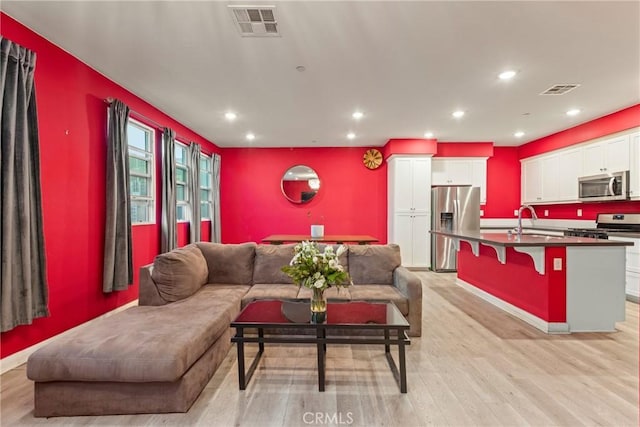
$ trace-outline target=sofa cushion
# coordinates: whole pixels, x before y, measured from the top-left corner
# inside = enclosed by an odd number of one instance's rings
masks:
[[[156,256],[151,276],[157,287],[159,294],[165,301],[172,302],[186,298],[193,294],[203,285],[207,282],[208,275],[207,264],[205,259],[202,253],[194,243],[181,248]]]
[[[288,266],[294,255],[294,250],[295,244],[285,244],[281,245],[257,245],[256,249],[255,262],[253,274],[253,284],[294,284],[291,278],[281,271],[282,266]]]
[[[343,245],[346,249],[340,256],[338,259],[339,263],[344,267],[347,272],[349,271],[348,258],[348,254],[349,250],[347,245]],[[338,244],[327,244],[322,243],[318,244],[318,250],[322,253],[324,252],[326,247],[330,245],[333,249],[335,253],[340,245]]]
[[[226,332],[232,319],[236,317],[240,308],[240,298],[223,295],[225,290],[210,286],[204,286],[190,298],[161,306],[137,306],[101,319],[59,338],[39,349],[28,358],[27,376],[34,381],[95,381],[118,382],[147,382],[176,381],[198,360],[217,339],[227,339]]]
[[[242,297],[242,308],[250,302],[255,300],[274,299],[296,299],[298,292],[298,286],[291,284],[257,284],[252,286],[250,290]]]
[[[386,245],[349,245],[349,272],[354,284],[380,284],[393,285],[393,271],[401,265],[400,250],[399,245],[393,244]]]
[[[371,302],[378,301],[389,301],[393,302],[403,315],[407,316],[409,312],[409,303],[408,298],[404,295],[394,286],[381,286],[377,284],[368,285],[364,284],[354,285],[349,288],[352,301],[367,301]]]
[[[341,301],[347,301],[351,300],[350,287],[342,288],[335,287],[331,287],[324,291],[324,295],[327,301],[332,301],[336,300]],[[297,296],[298,299],[311,299],[313,293],[311,289],[304,287],[300,287]]]
[[[256,243],[230,244],[226,244],[203,242],[195,243],[201,251],[206,261],[208,268],[208,279],[207,283],[217,283],[250,285],[252,282]]]

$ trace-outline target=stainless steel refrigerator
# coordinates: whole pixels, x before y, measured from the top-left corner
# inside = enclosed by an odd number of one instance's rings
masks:
[[[468,186],[438,186],[432,188],[431,200],[432,204],[432,230],[451,231],[457,230],[480,231],[480,188]],[[431,234],[431,268],[435,271],[441,272],[448,271],[457,271],[457,252],[452,238]]]

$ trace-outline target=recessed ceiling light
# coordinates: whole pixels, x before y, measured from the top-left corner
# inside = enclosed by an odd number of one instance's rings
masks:
[[[500,73],[498,77],[502,80],[508,80],[512,78],[516,75],[516,71],[512,70],[508,70],[501,73]]]
[[[581,110],[579,109],[571,109],[567,111],[566,114],[570,116],[575,116],[579,114]]]
[[[232,112],[228,112],[226,113],[225,114],[225,119],[229,121],[232,121],[236,119],[237,117],[236,113]]]
[[[255,139],[255,135],[252,133],[247,133],[246,135],[246,139],[251,141]]]
[[[460,118],[464,116],[465,114],[465,112],[461,110],[457,110],[459,111],[454,111],[452,114],[452,116],[456,118]]]
[[[514,136],[518,138],[520,138],[524,136],[526,134],[522,131],[518,131],[514,133]]]
[[[347,138],[351,140],[355,138],[355,134],[351,132],[347,134]]]
[[[359,111],[355,111],[352,115],[353,118],[357,120],[358,120],[362,118],[364,114],[363,113]]]
[[[306,69],[307,68],[301,65],[298,66],[296,66],[296,70],[300,72],[304,72]]]
[[[424,135],[425,138],[433,138],[434,135],[433,132],[425,132]]]

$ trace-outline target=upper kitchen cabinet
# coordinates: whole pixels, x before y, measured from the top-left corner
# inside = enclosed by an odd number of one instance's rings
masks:
[[[584,146],[584,175],[587,176],[630,170],[630,165],[629,158],[630,152],[629,135],[622,135]]]
[[[574,149],[562,150],[557,155],[558,161],[557,178],[557,201],[574,201],[578,199],[578,178],[584,175],[583,166],[583,154],[582,149]],[[554,185],[550,183],[549,185]]]
[[[486,158],[446,158],[436,158],[432,159],[432,185],[469,185],[481,188],[481,204],[486,204],[486,179],[487,173]]]
[[[556,151],[533,158],[522,160],[521,186],[522,202],[533,204],[578,201],[578,177],[583,176],[583,150],[578,148]]]
[[[630,135],[630,178],[629,193],[631,199],[640,199],[640,131]]]
[[[522,203],[539,203],[543,201],[542,190],[542,161],[540,158],[521,160],[521,185]]]
[[[389,208],[395,212],[416,212],[414,211],[426,212],[430,210],[431,165],[431,157],[417,156],[395,157],[389,159],[388,167],[389,193]]]

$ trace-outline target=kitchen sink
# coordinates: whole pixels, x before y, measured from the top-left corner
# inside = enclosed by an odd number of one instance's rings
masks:
[[[524,235],[534,237],[544,238],[548,240],[555,239],[563,239],[566,237],[562,236],[552,235],[540,233],[528,233],[526,232],[521,235]]]

